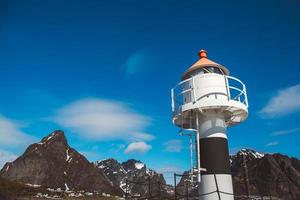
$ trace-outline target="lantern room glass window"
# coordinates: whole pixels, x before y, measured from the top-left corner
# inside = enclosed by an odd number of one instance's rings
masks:
[[[213,67],[209,66],[208,67],[204,67],[196,70],[192,72],[192,75],[199,75],[209,73],[214,73],[224,75],[224,74],[223,70],[217,67]]]

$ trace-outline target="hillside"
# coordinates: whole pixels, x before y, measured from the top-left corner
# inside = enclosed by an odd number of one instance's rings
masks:
[[[0,200],[9,200],[22,197],[30,198],[34,196],[40,199],[48,197],[54,197],[67,199],[78,198],[92,199],[115,198],[112,196],[143,197],[151,198],[149,197],[174,198],[174,187],[166,184],[165,178],[154,170],[147,168],[146,164],[134,159],[121,163],[112,158],[92,163],[74,149],[68,145],[67,139],[62,131],[56,131],[43,138],[40,142],[30,145],[22,155],[12,162],[6,163],[0,172]],[[243,149],[230,157],[231,161],[231,168],[233,177],[234,191],[236,195],[243,195],[247,194],[247,186],[249,189],[249,194],[253,196],[264,197],[268,196],[277,197],[281,199],[300,199],[300,160],[279,154],[264,154],[248,149]],[[176,189],[178,194],[185,195],[197,195],[197,185],[190,182],[189,172],[185,172],[185,176],[179,182]],[[248,184],[245,174],[248,174]]]
[[[250,194],[261,194],[273,196],[280,197],[284,199],[300,199],[300,162],[298,159],[279,154],[263,154],[256,152],[252,150],[242,149],[235,155],[231,157],[232,163],[231,167],[232,169],[234,188],[236,193],[241,194],[245,194],[246,188],[244,173],[245,174],[243,163],[247,166],[248,175],[249,179],[249,188]]]
[[[105,175],[99,172],[100,171],[82,155],[68,145],[67,141],[63,132],[61,131],[55,131],[44,138],[38,143],[30,145],[22,155],[14,161],[10,163],[6,163],[2,170],[0,172],[0,176],[4,179],[30,185],[34,187],[44,187],[50,190],[62,191],[81,191],[103,193],[107,193],[117,195],[121,195],[122,191],[112,185]]]

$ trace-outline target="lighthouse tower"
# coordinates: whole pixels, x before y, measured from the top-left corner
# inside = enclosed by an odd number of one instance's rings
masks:
[[[230,173],[230,164],[227,137],[226,129],[245,120],[248,115],[248,103],[246,89],[245,85],[238,79],[229,75],[229,70],[225,67],[208,59],[206,50],[200,50],[199,55],[200,59],[189,68],[182,75],[182,81],[175,86],[171,91],[172,97],[172,101],[173,123],[182,129],[195,132],[196,140],[196,170],[193,171],[197,174],[197,178],[199,185],[199,194],[205,194],[199,199],[208,200],[213,200],[217,199],[228,200],[234,200],[233,194],[232,177]]]

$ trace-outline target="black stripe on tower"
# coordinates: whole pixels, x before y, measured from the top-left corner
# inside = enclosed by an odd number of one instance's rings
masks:
[[[230,161],[228,147],[228,143],[226,138],[216,137],[212,137],[210,138],[201,138],[200,141],[200,158],[201,168],[207,169],[200,174],[230,174]]]

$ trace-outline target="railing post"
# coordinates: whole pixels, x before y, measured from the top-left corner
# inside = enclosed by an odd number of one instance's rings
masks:
[[[269,195],[269,199],[272,200],[271,188],[270,190],[271,187],[270,184],[272,183],[268,184],[268,188],[269,192],[268,190]]]
[[[289,195],[290,199],[293,199],[293,194],[292,196],[291,187],[289,179],[287,182],[288,182],[289,191]]]
[[[128,185],[127,180],[126,178],[126,182],[125,187],[126,185],[125,192],[125,200],[129,199],[128,198]]]
[[[218,199],[221,200],[219,189],[217,181],[216,174],[214,174],[214,178],[216,186],[216,191],[218,195]]]
[[[248,99],[247,94],[246,87],[243,83],[243,87],[245,99],[246,106],[248,107]]]
[[[192,77],[192,83],[193,97],[193,101],[191,102],[195,103],[196,101],[196,96],[195,87],[194,89],[195,83],[193,75]]]
[[[188,180],[186,183],[186,199],[188,200],[189,198],[189,190],[188,192],[189,187]]]
[[[246,190],[246,194],[249,199],[250,193],[249,179],[247,165],[244,153],[243,155],[243,161],[244,177],[244,181]]]
[[[230,91],[228,78],[225,74],[224,77],[227,91],[228,102],[231,98]]]
[[[159,196],[159,200],[161,200],[161,185],[160,181],[158,181],[159,191],[158,190],[159,194],[158,193]]]
[[[151,191],[150,180],[150,176],[148,176],[148,190],[150,200],[152,196]]]
[[[172,105],[172,111],[173,113],[175,108],[174,101],[174,88],[172,88],[171,91]]]
[[[176,189],[177,191],[176,177],[176,173],[174,173],[174,199],[177,200],[176,193],[177,193]]]

